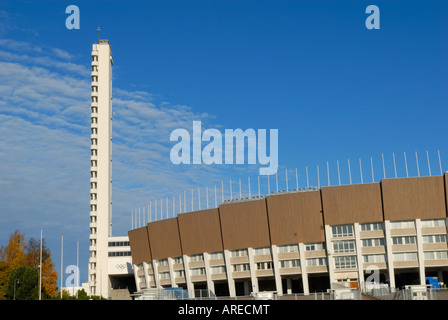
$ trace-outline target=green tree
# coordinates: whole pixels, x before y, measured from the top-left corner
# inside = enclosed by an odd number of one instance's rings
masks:
[[[7,295],[6,290],[8,284],[9,278],[9,274],[11,270],[9,263],[8,263],[4,261],[0,260],[0,300],[5,300],[7,299]]]
[[[38,291],[39,273],[37,269],[35,268],[25,266],[21,266],[10,271],[8,284],[6,292],[9,299],[12,300],[15,298],[17,300],[34,300],[38,299]]]

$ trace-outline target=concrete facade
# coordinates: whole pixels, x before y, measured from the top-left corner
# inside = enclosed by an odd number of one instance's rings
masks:
[[[412,283],[425,284],[425,276],[436,273],[443,282],[443,272],[448,271],[446,182],[448,177],[446,173],[442,176],[410,178],[385,179],[378,183],[326,187],[316,190],[292,191],[269,195],[261,199],[234,201],[221,204],[218,208],[179,214],[175,218],[148,223],[145,227],[128,231],[136,281],[137,291],[153,288],[182,287],[192,292],[197,288],[206,289],[219,295],[232,297],[266,290],[277,291],[279,295],[296,292],[305,294],[329,288],[333,282],[365,289],[365,282],[373,270],[378,273],[379,281],[388,283],[393,288]]]

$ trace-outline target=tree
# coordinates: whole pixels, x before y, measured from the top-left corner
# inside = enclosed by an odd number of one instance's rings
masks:
[[[5,292],[9,295],[10,294],[9,290],[11,286],[11,278],[7,276],[10,273],[20,267],[26,267],[35,269],[39,277],[39,274],[41,243],[34,238],[30,238],[27,244],[25,240],[25,235],[16,230],[10,237],[8,245],[0,248],[0,260],[4,260],[5,266],[0,266],[0,299],[6,295],[1,292]],[[45,239],[42,239],[42,297],[49,297],[57,295],[57,280],[58,276],[51,258],[51,253],[45,244]],[[6,289],[6,283],[3,284],[2,279],[9,279]],[[12,285],[14,284],[14,280],[12,280]],[[37,279],[37,286],[39,284]]]
[[[12,234],[10,236],[9,242],[4,251],[5,261],[11,265],[9,266],[13,269],[25,264],[25,250],[26,246],[25,235],[21,234],[19,230],[17,230]]]
[[[57,281],[58,275],[55,269],[51,259],[51,253],[45,244],[45,239],[42,239],[42,288],[43,294],[50,296],[54,296],[58,294],[57,287]],[[25,249],[25,265],[32,267],[39,267],[40,263],[40,242],[33,238],[30,238],[27,245]]]
[[[4,261],[0,261],[0,300],[5,300],[7,297],[7,288],[9,277],[9,276],[11,269],[9,263],[8,263]]]
[[[38,269],[26,266],[21,266],[11,271],[9,275],[9,279],[7,289],[7,295],[10,300],[14,299],[19,300],[36,300],[38,297],[38,288],[39,274]]]

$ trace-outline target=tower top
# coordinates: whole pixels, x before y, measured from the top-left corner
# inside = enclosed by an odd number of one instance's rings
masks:
[[[99,27],[97,28],[98,36],[98,45],[100,42],[100,34],[101,28]]]

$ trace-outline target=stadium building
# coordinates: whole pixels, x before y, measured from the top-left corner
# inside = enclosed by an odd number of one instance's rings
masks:
[[[84,286],[88,287],[88,293],[113,299],[130,298],[131,294],[141,295],[154,289],[169,288],[183,288],[193,296],[205,290],[217,296],[234,297],[264,291],[274,291],[281,295],[295,293],[309,294],[316,291],[324,291],[337,283],[365,290],[366,279],[374,271],[378,271],[378,281],[389,284],[390,288],[399,288],[407,284],[424,284],[427,276],[435,276],[441,281],[448,278],[447,214],[448,172],[438,176],[383,179],[379,182],[321,187],[287,189],[283,192],[246,197],[232,198],[210,209],[186,212],[184,195],[184,212],[165,219],[149,222],[142,227],[132,228],[126,236],[112,236],[112,54],[108,40],[100,40],[92,46],[91,100],[90,233],[88,282]]]
[[[146,226],[129,231],[129,237],[137,291],[142,293],[152,288],[182,287],[192,294],[196,289],[205,289],[218,296],[232,297],[265,291],[275,291],[280,295],[294,293],[308,293],[330,289],[333,283],[364,289],[366,279],[375,268],[379,273],[378,280],[396,289],[409,284],[425,284],[426,276],[436,276],[441,281],[448,277],[447,214],[447,194],[448,172],[442,176],[384,179],[377,183],[325,187],[278,193],[260,197],[228,201],[217,208],[180,214],[173,218],[148,223]]]

